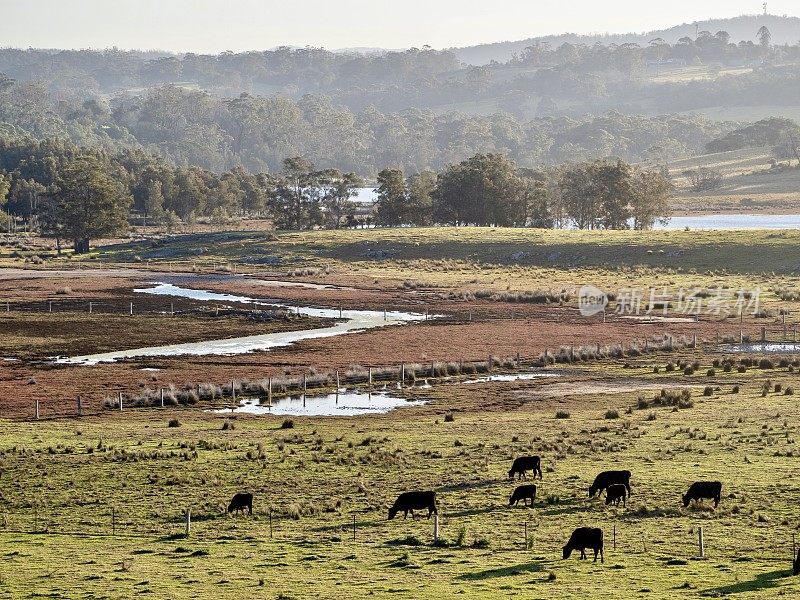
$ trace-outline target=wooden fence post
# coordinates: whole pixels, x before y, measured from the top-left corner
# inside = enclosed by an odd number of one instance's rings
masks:
[[[337,395],[338,395],[340,387],[340,377],[339,370],[336,370],[336,391]]]
[[[704,537],[703,528],[699,526],[698,531],[699,556],[699,558],[705,558],[704,547]]]
[[[272,377],[268,378],[268,387],[267,394],[268,406],[272,405]],[[270,514],[271,516],[271,511]]]
[[[131,301],[130,306],[130,314],[132,317],[133,313],[133,304]]]
[[[368,367],[368,390],[370,393],[372,392],[373,382],[372,367]]]
[[[616,525],[614,525],[613,528],[613,548],[616,552]]]
[[[48,303],[48,312],[51,313],[52,313],[52,300],[49,300]]]
[[[235,381],[233,380],[231,380],[231,385],[232,399],[235,404],[236,398],[236,394]]]
[[[88,305],[88,310],[89,314],[92,314],[92,302],[90,301]]]
[[[190,535],[191,527],[191,508],[187,508],[185,511],[185,536],[187,539]]]
[[[766,342],[766,327],[762,327],[761,330],[761,340],[762,342]]]
[[[40,408],[39,401],[40,400],[36,399],[35,404],[35,416],[36,420],[39,420],[40,416]]]
[[[160,403],[162,408],[164,407],[164,387],[160,388]]]
[[[405,365],[401,363],[400,371],[399,384],[401,389],[403,389],[404,385],[405,375]]]
[[[123,408],[123,395],[121,391],[119,393],[118,391],[119,409],[121,412]]]
[[[433,532],[434,542],[434,543],[438,543],[439,537],[439,516],[437,512],[434,516]]]

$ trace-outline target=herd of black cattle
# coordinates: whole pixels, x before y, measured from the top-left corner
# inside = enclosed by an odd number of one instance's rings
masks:
[[[625,507],[631,492],[630,483],[631,472],[627,470],[604,471],[597,475],[588,492],[591,499],[606,492],[606,505],[614,504],[618,506],[621,501]],[[573,551],[580,550],[582,560],[587,558],[585,550],[588,548],[594,551],[594,562],[600,554],[601,562],[604,562],[603,551],[604,547],[603,532],[600,528],[581,527],[574,530],[563,550],[563,558],[568,559]],[[389,521],[402,511],[406,519],[409,512],[414,516],[414,510],[428,510],[428,518],[438,514],[435,491],[412,491],[401,493],[389,511]],[[693,483],[682,497],[684,507],[688,507],[690,502],[706,499],[713,499],[715,508],[720,504],[722,484],[718,481],[703,481]],[[527,480],[526,472],[532,471],[534,480],[538,477],[542,480],[541,461],[540,456],[523,456],[515,459],[508,474],[510,479]],[[537,489],[535,484],[527,484],[516,487],[509,500],[509,505],[518,505],[520,499],[525,506],[533,506]],[[235,511],[243,512],[247,508],[252,515],[253,494],[249,493],[236,493],[228,507],[229,514]],[[795,575],[800,571],[800,554],[795,563]]]

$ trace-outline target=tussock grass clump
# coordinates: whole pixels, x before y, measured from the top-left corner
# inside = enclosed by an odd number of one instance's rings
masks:
[[[281,424],[280,429],[293,429],[295,425],[293,420],[288,418],[283,420]]]
[[[558,419],[569,419],[571,415],[568,411],[563,410],[559,410],[558,412],[557,410],[555,417]]]
[[[168,425],[169,428],[176,428],[181,426],[181,422],[177,418],[173,418],[169,420]]]
[[[609,420],[613,419],[617,419],[620,417],[619,412],[617,409],[608,409],[605,413],[604,418]]]
[[[453,412],[449,412],[445,414],[444,419],[443,417],[444,422],[454,422],[455,420]]]

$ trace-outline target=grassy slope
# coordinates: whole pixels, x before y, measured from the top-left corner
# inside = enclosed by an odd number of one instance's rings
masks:
[[[637,394],[610,396],[587,390],[578,398],[537,400],[531,385],[435,389],[425,393],[438,401],[433,405],[390,415],[356,419],[296,419],[294,430],[281,430],[275,418],[238,418],[235,430],[222,430],[222,420],[195,412],[134,411],[76,422],[0,423],[4,531],[0,533],[0,584],[11,597],[35,594],[72,597],[89,593],[117,599],[148,591],[157,597],[194,598],[288,597],[353,598],[360,597],[437,598],[462,592],[466,597],[587,597],[615,585],[617,597],[669,598],[676,593],[735,593],[742,598],[763,598],[800,592],[798,580],[786,577],[792,537],[800,512],[796,505],[795,446],[800,409],[791,397],[775,394],[760,398],[761,372],[692,378],[699,387],[712,380],[722,388],[709,399],[695,393],[695,407],[675,412],[669,407],[623,413]],[[386,507],[400,490],[428,487],[439,490],[442,536],[451,543],[463,537],[464,547],[433,548],[430,521],[385,521]],[[509,508],[506,500],[514,485],[504,478],[512,456],[540,452],[546,470],[535,509]],[[627,509],[609,509],[585,499],[585,490],[597,470],[615,467],[633,469],[633,495]],[[602,525],[607,537],[606,565],[560,560],[560,548],[573,526]],[[724,481],[724,498],[719,510],[681,508],[678,497],[690,481],[707,477]],[[654,376],[649,368],[622,371],[610,365],[594,371],[596,376],[635,375],[641,383],[669,386],[687,382],[681,374]],[[256,514],[252,519],[224,516],[225,503],[235,490],[256,491]],[[191,505],[195,521],[191,539],[171,538],[182,531],[181,509]],[[705,529],[708,560],[696,561],[696,527]],[[775,382],[798,385],[798,376],[784,371],[769,373]],[[118,510],[118,538],[109,537],[111,506]],[[408,535],[420,540],[421,546],[392,545]],[[602,418],[608,407],[620,408],[620,420]],[[456,409],[454,423],[441,422],[445,409]],[[37,521],[50,535],[15,533],[33,530]],[[269,540],[269,508],[273,509],[275,538]],[[506,410],[480,408],[489,397]],[[571,412],[570,419],[554,419],[556,407]],[[523,524],[528,521],[531,549],[525,549]],[[353,514],[358,522],[357,541],[350,540]],[[165,426],[174,415],[184,424],[176,429]],[[743,394],[730,395],[733,383],[743,384]],[[470,548],[475,540],[487,540],[489,548]],[[87,532],[92,536],[63,535],[58,532]],[[617,530],[617,550],[613,550],[613,527]]]
[[[378,264],[381,269],[408,269],[417,265],[436,265],[448,260],[455,268],[460,261],[465,272],[477,265],[488,268],[498,265],[507,268],[543,268],[560,270],[633,267],[667,269],[687,273],[691,271],[724,270],[730,273],[793,272],[800,261],[800,231],[711,231],[707,232],[663,231],[638,232],[630,231],[575,231],[469,227],[465,228],[425,228],[331,231],[283,233],[269,240],[259,233],[238,232],[178,238],[165,247],[152,248],[148,241],[106,248],[99,255],[103,261],[130,261],[134,256],[151,257],[164,265],[170,260],[180,260],[207,266],[222,260],[251,264],[265,258],[275,259],[281,265],[278,270],[338,264],[348,271]],[[194,246],[201,241],[211,249],[203,258],[194,258]]]

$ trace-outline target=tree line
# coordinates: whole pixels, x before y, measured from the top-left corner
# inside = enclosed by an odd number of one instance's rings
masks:
[[[389,226],[410,225],[460,225],[553,228],[574,227],[580,229],[650,229],[656,222],[667,220],[673,187],[666,173],[633,166],[621,159],[602,159],[542,169],[519,168],[511,159],[499,154],[479,154],[447,167],[439,173],[425,172],[406,177],[400,169],[385,169],[379,173],[375,214],[377,224]]]
[[[382,169],[377,178],[377,199],[372,206],[359,205],[353,200],[365,183],[357,174],[329,168],[319,169],[307,157],[287,157],[278,173],[251,173],[240,167],[218,173],[194,167],[175,166],[162,158],[139,150],[112,153],[95,149],[85,149],[64,141],[0,136],[0,206],[5,210],[5,228],[12,229],[20,220],[56,240],[59,249],[68,240],[77,252],[88,252],[91,239],[125,232],[132,225],[156,225],[167,231],[203,219],[213,225],[223,226],[241,218],[269,218],[277,229],[342,228],[368,225],[389,226],[422,225],[488,225],[524,227],[647,228],[666,215],[672,187],[663,174],[634,167],[621,160],[599,160],[544,169],[519,168],[513,160],[499,153],[479,154],[437,172],[423,171],[407,176],[398,168]]]

